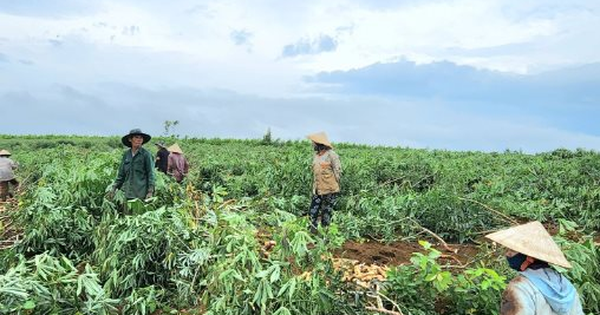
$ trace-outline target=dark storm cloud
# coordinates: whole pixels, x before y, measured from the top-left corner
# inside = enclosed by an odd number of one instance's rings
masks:
[[[337,87],[331,92],[339,92],[357,94],[390,95],[398,95],[414,97],[437,97],[461,100],[490,100],[510,102],[519,101],[539,101],[552,102],[573,101],[577,103],[597,103],[600,99],[600,64],[590,64],[580,67],[535,75],[519,75],[479,69],[469,66],[463,66],[448,62],[438,62],[422,65],[407,61],[395,62],[397,63],[377,64],[356,70],[321,73],[307,80],[314,83],[324,83]]]
[[[600,135],[595,120],[600,114],[600,63],[587,65],[534,75],[524,75],[510,74],[458,65],[450,62],[438,62],[422,65],[407,61],[401,61],[396,63],[378,64],[359,69],[321,73],[306,79],[313,84],[322,85],[317,89],[322,92],[351,95],[373,95],[418,100],[442,100],[446,103],[455,105],[454,110],[492,115],[503,113],[518,115],[523,114],[544,119],[559,126]]]

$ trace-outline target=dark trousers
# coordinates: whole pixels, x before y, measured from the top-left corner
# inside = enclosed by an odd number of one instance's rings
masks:
[[[311,230],[315,231],[317,229],[319,214],[321,217],[321,225],[326,228],[330,223],[333,214],[333,210],[337,200],[337,193],[331,193],[333,194],[317,195],[313,195],[309,211],[309,213],[311,224]]]
[[[16,179],[12,179],[12,180],[0,182],[0,200],[4,201],[8,198],[12,198],[13,196],[11,192],[10,193],[9,184],[13,185],[13,189],[17,189],[19,185],[18,181]]]

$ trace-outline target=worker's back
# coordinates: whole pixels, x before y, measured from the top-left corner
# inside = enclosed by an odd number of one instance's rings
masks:
[[[557,283],[561,281],[567,282],[562,285],[554,286],[553,289],[560,288],[556,290],[550,290],[553,297],[546,297],[538,287],[533,282],[521,273],[521,275],[512,280],[507,287],[503,295],[502,300],[501,315],[584,315],[579,295],[574,289],[571,290],[567,287],[572,286],[564,276],[549,268],[545,268],[537,270],[527,270],[527,273],[542,275],[539,277]],[[561,292],[560,287],[563,287],[571,292]]]

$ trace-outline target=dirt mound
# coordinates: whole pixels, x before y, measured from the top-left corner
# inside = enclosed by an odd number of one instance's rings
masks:
[[[349,241],[344,244],[342,248],[334,251],[334,256],[347,259],[356,260],[362,263],[383,266],[395,266],[410,263],[410,259],[413,253],[418,252],[424,253],[424,249],[416,242],[397,242],[386,244],[370,241],[361,243],[357,242]],[[433,246],[442,252],[442,262],[447,261],[453,264],[464,264],[473,259],[478,251],[477,245],[463,244],[449,244],[448,246],[456,252],[446,250],[441,246]]]

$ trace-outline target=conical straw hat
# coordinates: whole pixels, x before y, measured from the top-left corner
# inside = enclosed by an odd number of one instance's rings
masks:
[[[321,132],[313,134],[307,136],[307,138],[313,141],[313,142],[325,145],[331,148],[333,148],[333,146],[329,141],[325,132]]]
[[[8,151],[3,149],[4,150],[0,150],[0,156],[9,156],[12,154]]]
[[[182,150],[176,142],[175,144],[171,145],[168,149],[168,151],[175,153],[183,154],[183,152]]]
[[[558,246],[540,222],[534,221],[529,223],[517,226],[486,235],[486,237],[512,250],[540,260],[567,268],[573,267],[567,260]]]

